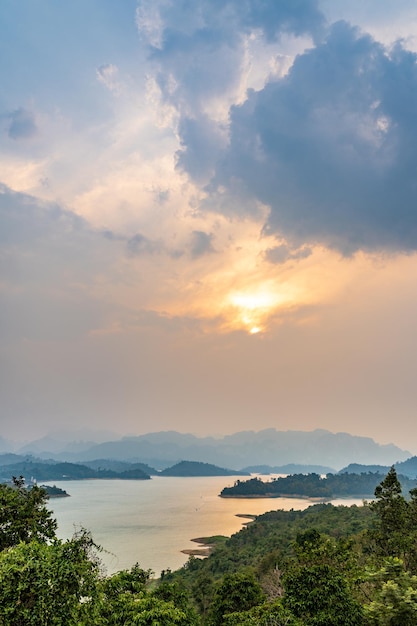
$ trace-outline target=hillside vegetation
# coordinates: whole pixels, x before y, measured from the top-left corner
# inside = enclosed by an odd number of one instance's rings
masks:
[[[285,477],[272,478],[269,482],[256,477],[246,481],[237,480],[233,487],[225,487],[221,492],[221,497],[264,497],[297,496],[313,498],[333,499],[339,497],[372,497],[376,487],[381,480],[381,474],[368,472],[359,474],[344,473],[340,474],[327,474],[324,478],[316,473],[306,474],[296,474]],[[417,480],[411,480],[404,476],[398,476],[405,492],[417,487]]]
[[[223,476],[250,475],[249,472],[237,471],[219,467],[215,465],[207,463],[192,461],[181,461],[173,466],[165,469],[160,472],[161,476],[191,477],[206,476]]]
[[[143,571],[139,565],[107,577],[100,565],[100,548],[84,529],[67,542],[56,538],[56,524],[46,506],[46,493],[38,487],[27,490],[22,479],[14,479],[12,486],[0,485],[0,624],[7,626],[132,626],[136,625],[163,626],[352,626],[416,626],[417,618],[417,489],[412,489],[409,498],[404,497],[395,469],[391,468],[375,490],[375,498],[369,505],[348,507],[317,504],[303,511],[272,511],[261,516],[229,539],[213,538],[214,547],[209,557],[203,560],[191,558],[181,570],[162,572],[160,581],[151,580],[151,571]]]

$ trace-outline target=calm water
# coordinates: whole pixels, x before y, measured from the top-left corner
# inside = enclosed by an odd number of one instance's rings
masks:
[[[109,480],[90,480],[58,482],[53,483],[69,492],[71,498],[50,499],[49,506],[58,522],[58,536],[63,539],[70,538],[77,529],[83,527],[91,531],[95,541],[107,551],[101,555],[109,573],[133,566],[137,561],[143,569],[152,569],[158,576],[162,569],[176,569],[182,566],[189,558],[180,551],[198,546],[192,542],[191,538],[221,534],[229,536],[241,529],[245,520],[235,516],[239,514],[260,514],[273,509],[304,509],[310,504],[307,500],[283,498],[271,499],[225,499],[218,497],[221,489],[234,483],[234,477],[200,477],[196,478],[154,477],[149,481]],[[361,503],[357,500],[333,501],[342,504]]]

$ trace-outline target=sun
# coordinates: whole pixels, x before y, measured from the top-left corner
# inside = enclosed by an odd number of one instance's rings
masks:
[[[259,287],[255,290],[240,291],[232,293],[229,297],[229,302],[232,307],[233,326],[243,328],[251,335],[256,335],[265,332],[268,319],[284,300],[283,296],[273,289],[265,287],[261,288]]]

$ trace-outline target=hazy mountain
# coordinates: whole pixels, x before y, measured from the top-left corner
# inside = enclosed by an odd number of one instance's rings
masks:
[[[402,462],[396,463],[395,466],[397,472],[402,474],[411,478],[417,478],[417,456],[414,456]]]
[[[253,465],[242,468],[242,471],[253,473],[266,474],[293,474],[302,473],[300,474],[315,473],[321,475],[335,472],[334,468],[321,465],[310,465],[289,463],[289,464],[279,466],[259,465]]]
[[[62,451],[59,455],[60,459],[83,462],[98,459],[111,459],[125,461],[146,463],[159,469],[172,465],[184,459],[209,463],[238,470],[249,465],[268,465],[275,467],[289,464],[316,465],[339,469],[351,463],[391,465],[410,457],[411,453],[401,449],[392,444],[380,445],[370,438],[356,436],[345,433],[332,433],[326,430],[302,431],[278,431],[273,428],[257,432],[251,431],[240,432],[222,438],[202,437],[170,431],[127,437],[94,445],[87,449],[76,451],[72,450]]]
[[[372,472],[373,473],[378,473],[382,475],[386,475],[390,468],[390,466],[386,465],[370,465],[354,463],[350,463],[347,467],[342,468],[338,473],[352,473],[356,474]]]
[[[9,465],[14,463],[23,462],[31,458],[30,456],[26,455],[20,455],[12,453],[2,453],[4,454],[0,454],[0,466]]]
[[[417,477],[417,456],[413,456],[404,461],[395,463],[394,465],[397,473],[413,479]],[[340,474],[344,472],[349,473],[374,472],[378,472],[385,475],[389,471],[389,466],[373,465],[369,465],[349,464],[347,467],[340,470]]]
[[[118,437],[114,432],[106,430],[100,431],[94,431],[90,429],[80,429],[75,431],[63,430],[55,431],[37,440],[32,441],[21,446],[17,451],[21,454],[29,453],[41,457],[53,458],[65,454],[76,454],[90,449],[91,447],[100,443],[114,439]]]
[[[16,444],[15,443],[0,436],[0,453],[9,453],[14,452],[16,448]]]

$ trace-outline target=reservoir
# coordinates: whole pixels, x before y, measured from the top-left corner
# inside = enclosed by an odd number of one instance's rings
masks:
[[[163,569],[179,569],[189,557],[180,550],[198,547],[191,538],[218,535],[231,535],[241,529],[246,520],[236,515],[257,515],[275,509],[304,509],[311,504],[310,500],[293,498],[230,499],[217,496],[224,486],[232,486],[237,477],[154,477],[150,480],[96,480],[60,481],[52,483],[67,491],[71,497],[49,499],[48,506],[58,523],[57,536],[62,539],[71,538],[75,531],[84,528],[90,531],[95,542],[102,546],[101,558],[109,574],[122,569],[130,569],[136,562],[144,569],[151,569],[158,577]],[[362,504],[360,499],[332,501],[335,504]]]

